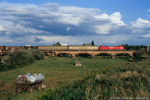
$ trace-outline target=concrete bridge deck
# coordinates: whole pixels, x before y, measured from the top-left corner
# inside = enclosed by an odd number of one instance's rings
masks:
[[[43,51],[44,53],[49,55],[52,56],[56,56],[60,54],[69,54],[73,57],[74,57],[79,54],[88,54],[92,56],[93,57],[99,54],[108,54],[112,56],[113,59],[116,55],[121,54],[127,54],[131,56],[132,57],[133,57],[133,53],[135,52],[131,51]]]
[[[81,54],[88,54],[92,56],[93,57],[99,54],[108,54],[112,56],[112,58],[115,58],[116,55],[121,54],[127,54],[131,57],[133,57],[133,53],[135,52],[132,51],[41,51],[44,53],[50,56],[56,56],[62,54],[68,54],[72,56],[72,57],[76,57],[76,55]],[[11,52],[9,51],[2,51],[0,52],[1,56],[3,54],[8,54]]]

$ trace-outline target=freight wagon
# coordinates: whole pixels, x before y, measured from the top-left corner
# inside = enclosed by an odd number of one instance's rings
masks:
[[[12,51],[17,50],[22,48],[19,46],[6,46],[6,50],[8,51]]]
[[[37,49],[39,47],[37,46],[23,46],[20,48],[25,49]]]
[[[0,51],[5,51],[6,50],[6,46],[0,46]]]
[[[78,45],[80,46],[70,46],[68,47],[69,51],[97,51],[98,50],[98,46],[82,46]]]
[[[101,50],[108,51],[116,51],[125,50],[124,46],[101,46],[100,45],[99,50],[103,51]]]
[[[68,50],[68,47],[66,46],[38,46],[38,50],[43,51],[55,51],[53,50],[58,51],[63,51],[66,50],[64,51]]]

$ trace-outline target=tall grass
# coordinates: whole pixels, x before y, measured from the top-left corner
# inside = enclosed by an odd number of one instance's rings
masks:
[[[94,100],[100,100],[104,99],[106,100],[117,97],[149,97],[150,95],[150,88],[149,84],[150,84],[149,80],[150,74],[150,61],[149,59],[141,61],[132,62],[127,60],[128,59],[121,59],[117,57],[114,59],[96,57],[92,59],[91,58],[87,58],[81,57],[82,61],[82,67],[75,67],[74,64],[74,59],[67,57],[58,57],[54,58],[48,58],[44,60],[38,61],[30,65],[21,68],[10,70],[4,72],[0,72],[0,96],[4,96],[2,97],[8,99],[10,98],[14,100],[24,100],[37,99],[42,100],[40,99],[47,100]],[[35,91],[31,94],[30,94],[26,91],[25,91],[21,93],[16,96],[13,95],[13,88],[15,87],[14,82],[17,76],[21,74],[30,73],[41,73],[45,75],[45,79],[43,85],[44,83],[47,87],[47,88],[41,91],[33,90]]]
[[[110,69],[99,71],[90,72],[88,75],[88,77],[82,80],[74,82],[73,84],[70,84],[64,87],[51,91],[47,91],[47,93],[42,96],[37,98],[37,99],[41,100],[94,100],[107,100],[117,98],[123,99],[124,98],[129,99],[134,98],[142,99],[142,98],[146,99],[150,99],[150,85],[149,73],[144,73],[146,72],[150,72],[150,69],[146,70],[142,70],[148,65],[144,66],[140,66],[134,63],[129,63],[122,66],[113,68],[114,69]],[[143,64],[141,63],[146,63],[144,62],[150,63],[148,59],[147,61],[137,63],[141,65]]]
[[[82,79],[86,77],[88,72],[89,73],[95,71],[107,71],[107,69],[118,67],[127,63],[127,61],[123,59],[114,59],[114,60],[106,58],[97,57],[93,59],[89,58],[81,58],[82,60],[82,67],[76,67],[74,64],[74,59],[67,57],[57,57],[55,58],[45,58],[44,60],[40,60],[35,62],[32,64],[19,68],[0,72],[0,83],[4,83],[3,85],[0,86],[0,99],[2,95],[2,97],[7,99],[8,97],[14,100],[22,100],[20,99],[26,100],[30,100],[28,99],[33,98],[35,99],[36,97],[45,93],[45,91],[50,90],[55,90],[58,86],[62,87],[60,86],[70,83],[71,85],[73,81],[81,80]],[[21,93],[16,96],[14,96],[14,90],[16,77],[19,75],[26,74],[26,73],[30,73],[32,74],[37,73],[41,73],[45,75],[45,79],[43,84],[45,84],[47,88],[41,91],[37,91],[36,88],[32,94],[30,94],[26,91],[25,91]],[[3,88],[4,86],[5,83],[7,86],[6,87],[8,88]],[[111,66],[114,65],[116,66]]]

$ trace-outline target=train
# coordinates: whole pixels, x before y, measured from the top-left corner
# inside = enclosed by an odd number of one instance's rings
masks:
[[[120,50],[124,51],[125,50],[124,46],[101,46],[100,45],[99,50],[103,50],[107,51],[108,50],[115,51]]]
[[[125,49],[125,47],[123,46],[102,46],[94,45],[96,46],[85,45],[81,46],[83,45],[71,45],[69,46],[38,46],[37,49],[41,51],[61,51],[59,50],[64,51],[124,51]]]
[[[73,45],[67,46],[67,45],[65,46],[0,46],[0,51],[12,51],[20,49],[37,49],[41,51],[124,51],[125,49],[125,47],[123,46],[100,46],[96,45],[92,46],[88,45]]]
[[[37,49],[37,46],[0,46],[0,52],[3,51],[11,51],[9,52],[21,49]]]
[[[43,51],[60,51],[58,50],[64,51],[62,50],[67,51],[80,51],[78,50],[83,51],[91,51],[89,50],[97,51],[98,50],[98,46],[86,46],[78,45],[74,45],[72,46],[38,46],[38,50]]]

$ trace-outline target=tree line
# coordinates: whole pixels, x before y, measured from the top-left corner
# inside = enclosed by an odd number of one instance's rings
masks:
[[[122,46],[124,46],[126,50],[131,50],[142,51],[140,50],[145,51],[147,50],[147,46],[143,45],[134,45],[122,44]]]

